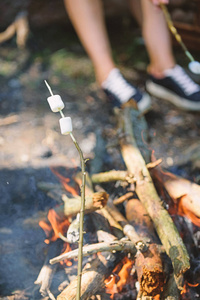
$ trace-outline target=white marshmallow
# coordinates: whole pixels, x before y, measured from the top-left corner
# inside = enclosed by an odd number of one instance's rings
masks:
[[[59,120],[61,132],[61,134],[66,135],[70,133],[70,131],[71,133],[73,129],[72,126],[72,122],[70,117],[65,117],[63,118],[62,118]]]
[[[200,63],[197,61],[193,61],[191,62],[190,62],[188,66],[191,72],[193,72],[195,74],[200,74]]]
[[[57,112],[63,109],[64,108],[64,104],[60,96],[61,95],[53,95],[49,97],[48,96],[47,100],[49,104],[51,109],[53,112]]]

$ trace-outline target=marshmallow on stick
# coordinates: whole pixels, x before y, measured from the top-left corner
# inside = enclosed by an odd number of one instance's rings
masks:
[[[72,124],[71,118],[69,117],[65,117],[62,111],[63,107],[64,109],[64,104],[60,96],[61,95],[54,95],[49,85],[45,79],[45,83],[51,95],[51,96],[47,98],[47,100],[52,111],[55,112],[60,112],[60,113],[62,117],[59,121],[60,124],[61,134],[66,135],[71,133],[73,129]]]

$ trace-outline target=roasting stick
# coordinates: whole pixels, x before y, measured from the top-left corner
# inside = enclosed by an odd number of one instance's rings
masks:
[[[86,161],[83,156],[82,150],[81,149],[72,132],[72,122],[70,117],[65,117],[62,111],[64,107],[64,103],[59,95],[54,95],[51,88],[45,79],[45,83],[51,95],[51,96],[47,98],[48,104],[49,102],[50,107],[53,112],[60,112],[61,116],[61,119],[59,120],[61,132],[61,134],[66,135],[70,134],[71,137],[79,153],[80,158],[81,162],[82,178],[82,184],[80,188],[81,190],[81,202],[79,230],[79,238],[78,245],[79,243],[78,264],[78,275],[77,290],[76,299],[79,300],[80,298],[81,285],[82,269],[82,263],[83,257],[82,253],[83,243],[83,225],[84,221],[85,199],[85,191],[86,175],[85,171]]]
[[[166,20],[169,30],[171,31],[175,38],[182,48],[185,54],[188,58],[190,61],[189,65],[188,66],[190,70],[191,71],[196,74],[200,74],[200,63],[194,59],[194,58],[187,48],[182,39],[180,35],[177,31],[177,30],[173,24],[173,22],[171,18],[170,14],[166,6],[162,3],[160,3],[160,6],[162,10]]]

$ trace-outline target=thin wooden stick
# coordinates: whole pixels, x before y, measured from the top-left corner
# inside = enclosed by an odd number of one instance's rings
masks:
[[[133,192],[130,192],[126,193],[127,194],[121,196],[121,197],[118,198],[113,200],[113,204],[116,205],[120,204],[124,202],[130,198],[133,197],[134,193]]]
[[[120,240],[122,241],[113,241],[109,243],[105,242],[94,244],[86,246],[83,247],[83,256],[88,256],[96,253],[101,252],[107,251],[112,252],[120,251],[129,252],[134,255],[136,254],[137,250],[134,244],[130,241]],[[66,259],[70,259],[75,258],[78,256],[78,249],[75,249],[75,250],[62,254],[50,260],[50,264],[54,264]]]
[[[75,138],[71,132],[70,135],[79,153],[81,162],[82,177],[81,194],[81,201],[80,220],[79,234],[79,238],[78,259],[78,273],[77,292],[76,299],[79,300],[81,295],[81,285],[82,271],[83,249],[82,251],[83,245],[83,234],[84,220],[85,200],[85,187],[86,179],[85,164],[86,162],[83,156],[83,155],[82,151],[77,142]]]
[[[103,172],[95,174],[94,173],[91,177],[92,182],[96,184],[99,183],[101,183],[115,181],[121,180],[122,181],[126,181],[129,183],[134,183],[135,181],[135,179],[134,174],[132,174],[126,171],[112,170],[111,171]],[[147,168],[150,169],[154,168],[159,165],[162,161],[162,159],[159,159],[154,162],[151,162],[146,165]]]
[[[92,182],[94,183],[98,183],[107,182],[116,181],[120,180],[125,181],[125,180],[131,183],[135,182],[134,176],[126,171],[121,171],[111,170],[111,171],[99,173],[97,174],[93,174],[91,177]]]
[[[178,33],[176,28],[175,28],[169,12],[165,4],[161,3],[160,2],[160,6],[162,10],[164,15],[169,29],[174,36],[175,38],[182,48],[185,54],[192,63],[194,60],[193,56],[192,55],[189,51],[186,46],[182,40],[182,39],[179,33]]]
[[[135,229],[131,224],[130,225],[126,219],[119,211],[114,205],[111,201],[108,201],[106,208],[108,211],[117,222],[122,226],[124,234],[136,245],[137,249],[143,252],[147,251],[148,248],[144,240],[139,236],[135,230]]]

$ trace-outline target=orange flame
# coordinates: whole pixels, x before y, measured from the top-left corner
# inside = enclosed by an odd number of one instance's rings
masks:
[[[186,281],[183,286],[183,288],[180,293],[182,295],[186,294],[187,292],[187,288]]]
[[[127,282],[128,278],[129,278],[130,272],[132,268],[133,264],[133,262],[126,257],[125,257],[123,261],[123,265],[121,270],[120,270],[118,274],[120,278],[120,279],[117,283],[117,287],[120,293],[121,290],[122,291],[123,288]]]
[[[47,244],[49,244],[51,240],[51,242],[56,241],[59,237],[60,239],[59,233],[63,234],[63,236],[66,232],[70,224],[70,222],[66,219],[61,218],[53,209],[50,209],[47,216],[50,223],[51,224],[47,224],[45,221],[40,221],[39,224],[40,226],[44,231],[47,237],[44,242]],[[69,244],[65,242],[64,247],[65,247],[63,253],[69,252],[71,249]],[[72,264],[72,262],[66,259],[67,260],[62,261],[61,264],[66,264],[67,266],[71,266]]]
[[[178,214],[182,216],[185,216],[192,221],[192,223],[199,227],[200,227],[200,218],[197,217],[194,213],[189,210],[183,205],[183,201],[186,199],[190,200],[188,196],[189,195],[185,195],[183,196],[179,199],[178,208]]]
[[[111,274],[104,282],[105,282],[106,289],[106,293],[110,294],[110,299],[113,299],[114,295],[114,294],[118,292],[117,289],[116,283],[116,279],[115,275]]]
[[[196,287],[199,286],[199,283],[194,284],[187,282],[188,286],[192,287]]]
[[[185,206],[185,203],[190,203],[191,201],[190,196],[187,194],[185,194],[178,198],[173,198],[170,194],[170,197],[172,201],[168,202],[169,207],[168,210],[171,216],[177,214],[181,216],[185,216],[189,219],[190,219],[192,223],[199,227],[200,227],[200,218],[193,213],[189,208]],[[175,174],[165,171],[160,167],[162,166],[157,166],[157,173],[155,173],[156,179],[160,182],[162,183],[168,180],[177,180],[177,176]],[[155,160],[154,153],[154,151],[152,151],[152,156],[153,154],[152,160]],[[164,189],[160,188],[160,193],[163,193],[164,196]]]
[[[64,234],[67,230],[67,229],[70,224],[68,220],[69,219],[63,219],[52,209],[50,209],[47,216],[50,223],[51,224],[48,224],[44,221],[40,221],[39,223],[40,227],[44,230],[47,237],[47,238],[45,241],[45,243],[49,244],[51,240],[52,241],[56,241],[59,237],[60,239],[59,233],[60,233]]]
[[[188,294],[190,293],[190,289],[188,288],[192,287],[196,287],[200,284],[199,283],[195,283],[195,284],[190,283],[187,281],[184,282],[183,290],[181,292],[182,298],[183,300],[187,300],[188,298]]]
[[[73,195],[73,196],[77,196],[78,194],[78,193],[75,188],[74,188],[68,184],[70,181],[70,179],[65,177],[62,175],[56,170],[54,169],[56,168],[51,168],[52,172],[58,177],[61,183],[67,191]]]
[[[123,287],[127,284],[129,284],[131,278],[130,276],[130,272],[132,268],[133,264],[133,261],[129,260],[126,256],[115,268],[109,278],[105,280],[106,292],[112,295],[110,297],[112,300],[114,296],[114,294],[119,293],[123,290]]]

